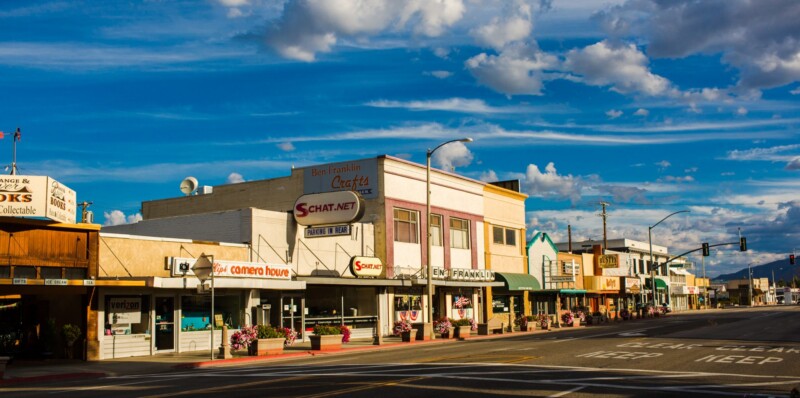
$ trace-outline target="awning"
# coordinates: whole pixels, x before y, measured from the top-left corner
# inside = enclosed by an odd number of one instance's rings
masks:
[[[564,294],[586,294],[587,292],[587,290],[581,289],[561,289],[560,288],[559,293]]]
[[[537,279],[533,275],[518,273],[495,272],[495,280],[499,281],[503,281],[506,285],[509,291],[524,291],[541,290],[541,286]]]
[[[656,288],[660,290],[663,290],[668,288],[666,282],[660,279],[655,279],[656,283]],[[645,285],[646,287],[651,288],[652,284],[652,279],[649,278],[645,280]]]

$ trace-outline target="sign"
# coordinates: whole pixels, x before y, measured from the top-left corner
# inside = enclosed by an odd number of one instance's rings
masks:
[[[700,293],[700,289],[696,286],[682,286],[682,294],[691,295],[699,295]]]
[[[572,276],[568,275],[550,275],[549,278],[551,283],[557,283],[574,282],[575,280],[576,279]]]
[[[250,262],[233,261],[215,260],[213,264],[213,276],[226,278],[230,277],[245,278],[270,279],[291,280],[291,266],[282,264],[273,264]],[[191,268],[185,272],[181,270],[181,263],[195,264],[198,260],[188,258],[170,257],[169,259],[172,269],[172,276],[190,276],[195,275],[195,271]]]
[[[610,290],[619,291],[620,289],[619,277],[601,276],[586,276],[585,279],[587,285],[591,286],[591,290],[602,290],[606,291]]]
[[[598,264],[600,268],[618,268],[619,262],[619,255],[615,254],[607,254],[605,255],[600,255],[598,258]]]
[[[215,326],[217,327],[221,327],[224,325],[223,316],[222,314],[216,314],[214,315],[215,321]]]
[[[345,224],[346,225],[341,225],[318,227],[307,227],[305,230],[305,238],[324,237],[334,236],[351,235],[351,225]]]
[[[293,209],[294,218],[298,224],[307,226],[349,223],[360,220],[364,213],[364,200],[357,192],[351,191],[340,191],[324,193],[303,195],[295,202]]]
[[[490,282],[495,280],[495,273],[489,270],[465,268],[452,268],[448,269],[441,267],[432,267],[432,278],[435,279],[449,280],[466,281]]]
[[[137,324],[141,322],[141,312],[142,308],[141,303],[141,298],[137,297],[113,297],[109,299],[109,306],[106,310],[108,313],[109,324]]]
[[[44,176],[30,176],[9,175],[0,177],[0,216],[45,218],[64,223],[76,223],[76,193],[72,190],[54,179]]]
[[[86,286],[95,286],[95,280],[88,279],[90,280],[83,280],[83,285]]]
[[[45,279],[44,284],[48,286],[67,286],[68,284],[68,280],[66,279]]]
[[[639,294],[641,290],[641,281],[637,278],[626,278],[624,279],[625,287],[625,293]]]
[[[376,257],[370,257],[354,256],[350,262],[350,267],[351,273],[357,277],[380,277],[383,273],[384,267],[380,259]]]
[[[362,160],[305,167],[303,179],[305,194],[341,191],[356,191],[365,198],[378,198],[378,162],[377,158]]]
[[[12,283],[14,285],[26,285],[27,283],[27,278],[13,278]]]

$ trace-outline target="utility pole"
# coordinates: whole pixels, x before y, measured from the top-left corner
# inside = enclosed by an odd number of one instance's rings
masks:
[[[17,142],[21,140],[21,131],[19,127],[17,127],[13,137],[13,145],[12,162],[11,166],[10,175],[16,175],[17,173],[16,158],[16,146]]]
[[[607,219],[606,206],[609,206],[610,204],[606,202],[601,201],[600,203],[602,207],[602,213],[598,215],[603,218],[603,249],[602,253],[605,254],[605,250],[607,249]]]

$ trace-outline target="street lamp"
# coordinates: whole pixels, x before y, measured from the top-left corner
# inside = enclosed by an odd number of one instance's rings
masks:
[[[754,302],[753,302],[752,275],[753,277],[751,266],[756,262],[750,262],[748,265],[748,290],[749,306],[753,306]]]
[[[427,297],[428,301],[427,312],[427,323],[431,323],[430,334],[430,339],[435,339],[435,334],[432,327],[433,319],[433,291],[432,274],[431,251],[431,228],[430,224],[431,220],[431,189],[430,185],[431,181],[430,175],[431,167],[431,158],[433,153],[438,149],[448,144],[456,142],[473,142],[472,138],[466,137],[460,139],[452,140],[442,143],[433,149],[428,149],[426,157],[426,214],[427,246],[426,256],[427,290]],[[443,228],[442,224],[439,228]]]
[[[672,213],[668,215],[655,224],[648,227],[648,233],[649,249],[651,265],[650,267],[651,281],[651,286],[653,298],[653,305],[656,306],[656,291],[657,293],[655,278],[655,263],[653,255],[652,244],[652,229],[668,218],[676,214],[682,213],[686,213],[691,212],[688,210],[680,210]]]

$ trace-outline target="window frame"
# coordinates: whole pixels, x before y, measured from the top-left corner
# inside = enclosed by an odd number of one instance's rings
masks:
[[[442,227],[443,221],[443,216],[440,214],[436,214],[432,213],[429,220],[430,224],[431,236],[431,246],[436,246],[441,247],[443,240],[443,231]],[[433,221],[434,219],[438,221],[438,225],[435,225]]]
[[[450,235],[450,248],[459,249],[471,249],[471,239],[470,230],[471,225],[470,220],[453,217],[449,217]],[[463,239],[459,239],[460,245],[456,246],[456,237],[463,235]],[[461,224],[461,227],[454,225],[454,222]]]
[[[415,244],[419,244],[419,212],[414,210],[399,208],[394,208],[393,213],[394,241],[398,242]],[[408,235],[409,240],[401,240],[400,237],[401,225],[405,228]],[[408,214],[408,219],[404,220],[398,215],[402,213]]]

